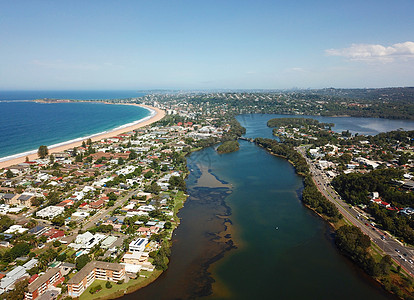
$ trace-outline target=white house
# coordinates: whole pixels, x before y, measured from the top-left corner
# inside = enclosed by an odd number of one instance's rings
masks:
[[[64,211],[64,207],[54,206],[49,206],[35,213],[37,217],[48,218],[50,219],[55,217],[63,213]]]
[[[129,251],[132,252],[143,252],[145,248],[145,247],[148,243],[148,239],[144,238],[140,238],[136,240],[131,242],[129,245]]]

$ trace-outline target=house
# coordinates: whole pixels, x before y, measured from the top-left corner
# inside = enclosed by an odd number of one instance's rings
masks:
[[[18,266],[6,274],[6,276],[1,279],[0,284],[0,294],[7,292],[13,289],[16,282],[17,281],[21,279],[28,278],[29,276],[26,270],[23,266]]]
[[[51,219],[63,213],[64,211],[64,207],[56,206],[49,206],[45,208],[37,212],[36,211],[36,216],[39,217],[43,218],[47,218]]]
[[[92,209],[99,209],[103,207],[104,205],[104,201],[101,199],[98,200],[90,203],[89,202],[89,207]]]
[[[31,207],[31,200],[35,198],[34,195],[35,194],[27,193],[23,193],[14,201],[16,202],[11,204],[22,205],[26,207]]]
[[[96,233],[95,235],[89,232],[85,232],[85,233],[78,235],[74,243],[69,244],[69,247],[73,248],[77,250],[82,249],[90,249],[101,242],[102,240],[106,238],[106,235]]]
[[[25,299],[33,300],[44,294],[51,286],[55,287],[64,281],[64,278],[61,273],[60,268],[51,268],[42,275],[29,284],[28,288],[28,292],[25,293]]]
[[[18,233],[22,234],[27,231],[29,230],[26,228],[24,228],[20,225],[13,225],[8,228],[10,229],[8,229],[3,233],[10,234]]]
[[[64,200],[62,201],[58,204],[56,206],[64,207],[68,207],[74,205],[74,200],[70,199],[66,199],[68,200]]]
[[[5,204],[11,205],[15,203],[13,202],[16,202],[18,197],[20,196],[18,194],[14,194],[8,193],[7,194],[3,194],[1,198],[1,200],[4,200]]]
[[[125,266],[116,263],[112,263],[97,261],[90,262],[77,273],[67,282],[68,290],[68,295],[72,297],[79,297],[96,279],[100,280],[117,282],[125,279]]]
[[[407,207],[403,209],[399,212],[403,214],[404,214],[408,216],[410,216],[414,214],[414,209],[410,207]]]
[[[28,231],[31,234],[35,234],[33,235],[39,236],[45,232],[49,230],[49,228],[44,226],[39,225],[33,228]]]
[[[129,251],[132,252],[143,252],[145,248],[145,247],[148,243],[148,239],[144,238],[140,238],[136,240],[131,242],[129,245]]]
[[[64,237],[65,235],[63,230],[59,230],[52,228],[46,232],[41,235],[48,237],[48,242],[58,238]]]

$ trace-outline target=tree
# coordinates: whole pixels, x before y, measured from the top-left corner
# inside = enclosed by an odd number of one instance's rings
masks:
[[[48,154],[48,149],[46,145],[41,145],[39,148],[37,153],[38,155],[41,159],[45,158]]]
[[[30,248],[31,248],[29,244],[24,242],[20,242],[22,243],[18,243],[10,250],[10,254],[13,259],[17,258],[18,257],[26,255],[30,252]]]
[[[59,216],[54,217],[51,221],[53,225],[59,226],[63,226],[65,223],[65,217],[61,215]]]
[[[148,185],[145,187],[145,191],[151,193],[155,194],[159,194],[159,193],[161,190],[160,186],[154,181],[155,182],[153,182],[149,185]]]
[[[54,242],[53,240],[53,245],[54,247],[58,247],[61,246],[61,242],[57,240],[55,240]]]
[[[186,188],[186,184],[184,180],[181,176],[172,176],[169,180],[169,184],[173,187],[175,187],[180,190],[184,191]]]
[[[107,194],[108,198],[108,199],[113,201],[117,200],[117,197],[115,193],[111,192]]]
[[[52,154],[49,156],[50,164],[54,164],[55,160],[55,158],[53,154]]]
[[[14,222],[10,217],[9,217],[5,215],[1,215],[3,216],[0,216],[0,231],[2,232],[6,230],[15,223]]]
[[[9,169],[8,171],[7,169],[6,176],[8,179],[9,179],[13,177],[14,177],[14,176],[13,172]]]
[[[100,284],[96,286],[90,288],[89,292],[92,294],[93,294],[101,290],[102,290],[102,286]]]
[[[63,253],[59,255],[56,259],[58,261],[65,261],[67,257],[66,253]]]
[[[110,281],[107,281],[105,285],[107,289],[111,289],[112,287],[112,285]]]
[[[125,163],[123,158],[121,156],[118,160],[118,165],[123,165]]]
[[[137,154],[134,150],[130,150],[130,151],[128,159],[131,160],[135,159],[139,156]]]
[[[390,256],[388,255],[384,255],[386,256],[383,256],[379,264],[379,275],[385,276],[383,275],[388,275],[390,271],[390,269],[392,265],[392,260]]]
[[[78,271],[82,269],[89,261],[90,263],[90,259],[88,255],[84,254],[80,256],[76,259],[76,268]]]

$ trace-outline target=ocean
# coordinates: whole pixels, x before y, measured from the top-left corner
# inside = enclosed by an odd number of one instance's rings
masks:
[[[100,103],[38,103],[25,100],[30,100],[47,98],[80,100],[119,99],[138,97],[145,94],[132,91],[7,91],[0,91],[0,161],[35,152],[40,145],[56,146],[66,142],[85,139],[92,135],[105,132],[130,125],[150,116],[152,112],[142,107],[120,105],[111,105]]]

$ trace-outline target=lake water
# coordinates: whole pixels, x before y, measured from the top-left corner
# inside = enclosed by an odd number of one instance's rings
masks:
[[[375,135],[381,132],[385,132],[402,129],[405,130],[414,130],[414,121],[408,120],[392,120],[376,118],[366,118],[344,117],[328,117],[318,116],[296,115],[264,114],[245,114],[237,116],[238,121],[244,126],[245,126],[247,131],[246,136],[253,138],[257,137],[272,138],[272,129],[266,126],[267,121],[273,118],[312,118],[324,123],[334,123],[335,125],[332,130],[339,133],[348,130],[352,133],[356,133],[366,135]]]
[[[217,299],[394,299],[350,261],[338,252],[333,242],[332,232],[326,223],[301,203],[302,179],[296,175],[293,168],[286,160],[272,156],[252,143],[241,141],[240,150],[234,153],[220,155],[211,147],[192,154],[188,159],[188,166],[191,172],[187,180],[189,198],[179,214],[183,221],[175,232],[169,268],[155,283],[122,299],[188,299],[204,297]],[[266,127],[266,121],[276,115],[242,115],[237,118],[247,130],[246,137],[271,137],[271,129]],[[352,121],[353,129],[361,126]]]

